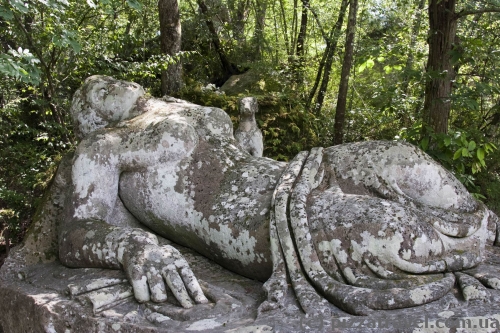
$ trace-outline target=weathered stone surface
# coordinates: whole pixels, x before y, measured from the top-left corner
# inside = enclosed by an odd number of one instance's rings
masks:
[[[398,142],[366,142],[301,152],[288,164],[249,154],[238,147],[228,115],[220,109],[203,107],[180,100],[144,99],[141,86],[100,76],[90,77],[75,95],[72,110],[81,141],[74,155],[64,158],[23,246],[11,252],[0,273],[0,321],[7,332],[260,332],[432,332],[439,327],[444,319],[457,318],[484,326],[484,320],[491,320],[487,331],[493,331],[500,318],[498,218],[482,204],[474,200],[456,178],[415,147]],[[342,327],[341,319],[364,327]],[[401,317],[415,322],[400,324]]]
[[[258,314],[258,307],[266,297],[261,283],[230,272],[197,254],[180,247],[182,253],[193,269],[211,302],[184,309],[172,299],[162,304],[150,302],[139,304],[131,297],[125,298],[122,303],[112,304],[110,308],[95,312],[92,304],[83,298],[71,297],[69,286],[87,286],[96,281],[111,280],[120,281],[126,277],[120,270],[88,268],[69,269],[56,262],[32,265],[23,269],[20,277],[13,272],[2,268],[0,275],[0,320],[5,333],[30,332],[64,333],[97,332],[115,333],[198,332],[274,332],[278,333],[311,332],[370,332],[410,332],[414,333],[429,332],[497,332],[496,323],[500,322],[500,294],[498,290],[488,289],[489,297],[487,301],[464,300],[459,289],[455,287],[441,299],[422,306],[396,310],[376,310],[368,316],[354,316],[338,310],[330,315],[319,316],[305,315],[289,289],[284,308]],[[460,320],[464,321],[464,329],[456,331],[456,325],[461,324]],[[358,327],[348,328],[344,321],[349,321]],[[13,265],[13,259],[9,257],[8,265]]]
[[[0,286],[0,320],[6,332],[188,332],[199,331],[220,332],[221,327],[227,330],[252,322],[258,305],[265,296],[259,283],[229,272],[184,248],[183,254],[188,259],[198,275],[203,277],[202,285],[211,302],[207,304],[202,304],[190,309],[183,309],[171,293],[169,301],[162,303],[147,302],[141,305],[135,301],[132,292],[110,295],[110,289],[131,289],[123,272],[116,270],[90,268],[84,269],[69,269],[56,262],[26,266],[18,271],[20,264],[10,257],[1,273],[2,282]],[[7,269],[15,265],[17,270]],[[17,276],[10,275],[17,271]]]
[[[220,89],[222,91],[229,95],[237,96],[243,94],[263,94],[271,92],[278,92],[282,90],[283,84],[279,82],[271,75],[265,75],[255,70],[250,70],[242,74],[232,76],[224,83]]]

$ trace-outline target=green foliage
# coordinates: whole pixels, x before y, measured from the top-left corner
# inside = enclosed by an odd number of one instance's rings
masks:
[[[9,49],[8,53],[0,54],[0,73],[6,77],[10,77],[19,80],[24,83],[31,84],[39,84],[41,71],[39,70],[38,65],[40,63],[39,59],[32,55],[28,49],[23,49],[19,46],[18,50]]]
[[[486,197],[478,192],[479,188],[476,182],[475,175],[482,171],[486,171],[486,161],[488,156],[498,149],[493,142],[485,142],[480,133],[476,133],[457,130],[451,131],[447,134],[443,133],[434,133],[431,128],[427,128],[424,135],[421,123],[409,129],[403,129],[397,139],[402,139],[417,145],[448,169],[471,191],[476,198],[486,199]]]
[[[5,105],[0,114],[0,157],[0,227],[7,227],[9,231],[10,242],[15,244],[20,240],[29,223],[36,206],[37,201],[45,189],[48,181],[51,177],[59,160],[61,152],[66,150],[72,145],[67,142],[63,142],[61,138],[61,129],[56,122],[47,121],[31,126],[29,122],[23,121],[23,115],[19,109],[24,101],[19,99],[16,103]]]
[[[311,2],[303,56],[297,56],[297,36],[300,29],[301,3],[297,1],[207,1],[209,15],[202,15],[195,0],[180,1],[182,24],[182,52],[175,56],[164,56],[160,50],[157,2],[150,0],[38,0],[32,1],[0,0],[0,119],[0,222],[9,227],[14,242],[28,223],[37,201],[62,154],[75,147],[68,112],[72,94],[89,75],[102,74],[140,83],[154,96],[160,96],[160,73],[171,63],[182,61],[186,86],[181,97],[196,103],[220,107],[229,113],[236,127],[238,121],[237,98],[250,95],[258,97],[260,110],[256,118],[264,134],[266,156],[286,161],[301,151],[316,146],[330,146],[332,142],[338,83],[342,66],[345,22],[333,58],[332,71],[321,114],[314,114],[306,106],[306,99],[313,87],[326,47],[325,35],[331,30],[339,11],[340,2]],[[458,20],[456,46],[450,54],[457,73],[451,98],[450,130],[448,135],[431,134],[422,140],[421,127],[425,80],[434,73],[425,73],[428,30],[426,11],[418,8],[419,1],[398,0],[392,1],[367,0],[360,4],[355,46],[354,67],[350,76],[344,142],[392,138],[397,136],[420,146],[456,175],[468,188],[492,207],[500,207],[500,154],[496,148],[499,143],[500,109],[500,55],[497,38],[500,25],[498,13],[486,13]],[[229,60],[252,81],[229,91],[228,95],[220,93],[214,84],[221,85],[222,67],[205,20],[212,20],[223,49]],[[484,1],[462,1],[456,10],[483,9]]]
[[[217,107],[226,111],[230,116],[233,122],[234,128],[238,127],[239,116],[238,101],[241,97],[254,96],[258,98],[259,109],[256,119],[264,137],[264,155],[270,158],[287,161],[303,150],[308,150],[315,146],[321,146],[319,133],[320,121],[313,113],[307,111],[302,104],[297,104],[297,100],[284,93],[271,93],[264,95],[259,95],[249,92],[235,96],[229,96],[212,86],[204,87],[193,82],[188,82],[181,96],[183,98],[198,104]]]
[[[318,121],[317,117],[294,99],[287,95],[281,94],[273,96],[263,96],[259,101],[259,108],[258,123],[264,135],[264,154],[270,158],[287,161],[303,150],[309,150],[313,147],[320,145],[318,131]]]
[[[182,54],[169,58],[160,55],[156,34],[159,24],[156,18],[156,3],[136,0],[122,1],[108,0],[80,2],[61,0],[44,0],[29,2],[14,0],[1,0],[0,5],[0,46],[4,49],[0,54],[0,74],[3,79],[0,84],[0,229],[7,227],[12,244],[18,242],[30,221],[38,200],[50,179],[61,156],[74,147],[75,141],[72,134],[69,108],[72,94],[86,77],[95,74],[107,74],[134,81],[159,90],[158,76],[167,65],[189,54]]]

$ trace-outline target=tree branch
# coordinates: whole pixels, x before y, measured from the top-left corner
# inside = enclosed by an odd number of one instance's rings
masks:
[[[329,38],[324,29],[315,10],[312,9],[309,3],[306,7],[313,15],[318,26],[322,36],[327,44],[329,43]]]
[[[470,15],[480,14],[487,13],[495,12],[500,13],[500,7],[496,7],[498,8],[485,8],[478,10],[463,10],[457,13],[456,16],[457,19]]]

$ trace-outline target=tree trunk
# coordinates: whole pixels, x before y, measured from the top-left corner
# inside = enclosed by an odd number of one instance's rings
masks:
[[[291,53],[291,45],[288,38],[288,31],[287,22],[283,0],[279,0],[280,6],[280,11],[283,29],[283,33],[287,55],[290,55]]]
[[[418,5],[415,19],[413,22],[411,33],[408,56],[405,67],[405,72],[407,76],[405,78],[402,87],[402,92],[406,95],[408,95],[409,83],[409,79],[408,74],[411,70],[413,66],[415,49],[418,36],[420,32],[420,29],[422,17],[422,12],[425,5],[425,0],[418,0]]]
[[[180,52],[181,46],[181,26],[179,8],[177,0],[158,0],[158,5],[160,25],[160,31],[161,51],[167,55],[174,56]],[[174,64],[170,64],[166,70],[162,71],[161,78],[161,90],[163,95],[174,95],[179,92],[183,85],[182,74],[182,65],[179,61]]]
[[[223,77],[221,81],[226,81],[230,76],[241,73],[234,64],[230,62],[223,49],[214,24],[212,20],[209,19],[209,11],[207,6],[204,0],[198,0],[198,4],[201,12],[205,18],[205,22],[210,33],[212,38],[212,43],[220,59],[223,71]]]
[[[429,52],[427,66],[427,79],[425,90],[424,112],[423,119],[424,125],[430,126],[435,133],[447,133],[448,129],[448,123],[451,107],[451,102],[452,82],[455,77],[455,72],[451,62],[451,53],[456,34],[457,18],[455,11],[456,0],[429,0],[429,22],[430,26],[429,41]]]
[[[253,58],[257,60],[257,59],[261,59],[262,55],[262,46],[264,42],[264,35],[265,21],[267,9],[267,0],[255,0],[255,13],[256,11],[255,20],[255,27],[253,39],[254,48],[255,52]]]
[[[330,32],[329,41],[327,41],[327,48],[325,52],[324,62],[323,66],[320,65],[315,83],[310,93],[307,105],[310,105],[318,87],[321,78],[321,83],[314,107],[314,112],[319,115],[320,114],[328,86],[334,55],[336,51],[338,41],[347,9],[349,0],[342,0],[341,5],[336,23]]]
[[[307,35],[308,14],[309,0],[302,0],[302,10],[301,15],[300,28],[299,32],[297,36],[296,50],[293,69],[296,82],[302,82],[305,63],[304,52],[305,54],[305,43]]]
[[[345,51],[338,94],[334,128],[334,145],[343,143],[343,139],[346,107],[349,78],[353,60],[354,41],[355,35],[357,14],[358,0],[351,0],[350,3],[348,20],[346,38]]]
[[[298,19],[298,14],[297,16],[298,10],[298,0],[293,0],[293,13],[291,25],[291,29],[290,34],[291,34],[290,38],[291,42],[290,47],[290,55],[294,56],[293,55],[296,49],[296,45],[298,32],[297,31],[298,25],[297,23]]]
[[[249,11],[249,7],[250,0],[240,0],[236,1],[232,1],[228,1],[228,4],[230,11],[233,34],[233,38],[240,43],[245,43],[245,24],[248,17]]]
[[[302,0],[302,5],[301,20],[299,33],[297,37],[297,41],[296,54],[298,58],[303,57],[304,53],[305,41],[307,34],[308,14],[309,0]]]

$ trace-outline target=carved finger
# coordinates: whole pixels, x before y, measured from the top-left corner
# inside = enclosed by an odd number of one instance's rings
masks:
[[[152,301],[157,303],[166,301],[167,297],[165,285],[163,278],[161,274],[157,269],[153,267],[147,273],[147,277],[149,285],[150,293]]]
[[[165,254],[168,254],[168,257],[177,258],[182,258],[182,254],[174,247],[170,245],[164,245],[160,247],[162,248],[162,249]]]
[[[174,269],[168,269],[163,273],[168,286],[176,298],[184,308],[192,308],[193,304],[187,292],[183,282],[178,272],[172,267]]]
[[[187,266],[180,268],[180,275],[184,283],[184,284],[192,298],[196,303],[201,304],[205,304],[210,302],[205,296],[198,281],[195,276],[191,269]]]
[[[150,295],[148,286],[147,281],[147,277],[140,265],[134,265],[131,270],[130,274],[130,278],[136,300],[141,303],[146,302],[150,300]]]

